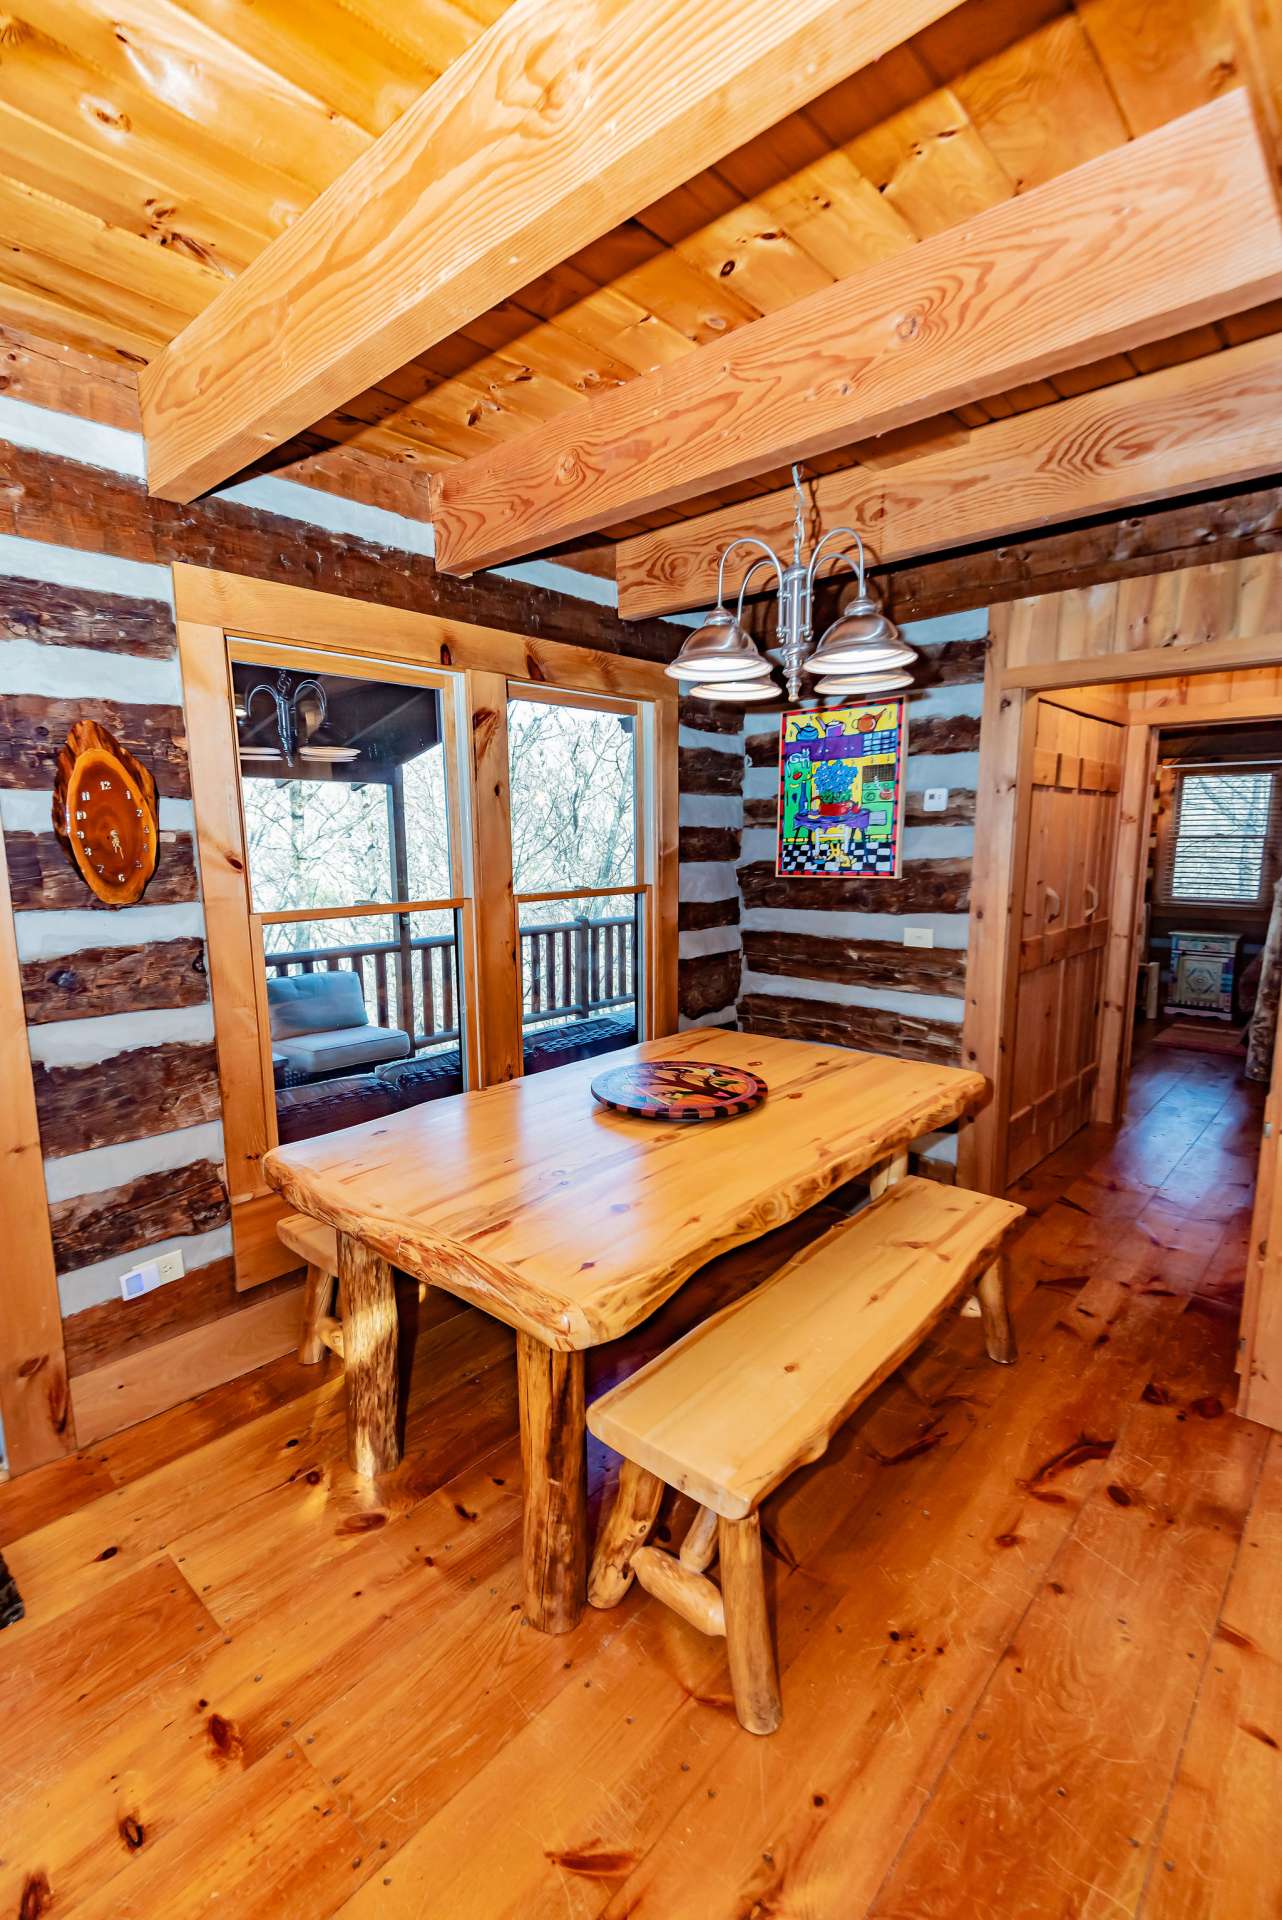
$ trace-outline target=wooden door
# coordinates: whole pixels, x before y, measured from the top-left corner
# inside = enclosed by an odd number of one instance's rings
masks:
[[[1010,1076],[1006,1179],[1014,1180],[1060,1146],[1089,1120],[1098,1072],[1103,968],[1116,848],[1125,727],[1075,712],[1044,698],[1039,702],[1030,784],[1020,801],[1026,817],[1022,871],[1013,896],[1020,916],[1014,1024],[1007,1049]]]

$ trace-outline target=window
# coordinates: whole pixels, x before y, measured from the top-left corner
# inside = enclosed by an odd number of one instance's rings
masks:
[[[1169,904],[1187,903],[1252,909],[1261,903],[1274,877],[1273,841],[1277,769],[1266,767],[1177,772],[1173,828],[1165,848],[1160,895]]]
[[[232,663],[250,899],[260,947],[278,1138],[285,1142],[309,1137],[460,1091],[464,1081],[457,887],[453,886],[442,699],[437,687],[291,667],[285,652],[266,658],[256,648],[252,658]]]
[[[521,694],[508,700],[513,887],[518,903],[524,1072],[536,1072],[632,1044],[638,1036],[643,891],[638,887],[636,714],[624,703],[599,703],[565,696]]]
[[[581,1059],[627,1034],[669,1033],[677,1026],[677,691],[660,664],[198,568],[176,567],[175,584],[191,775],[223,1102],[224,1149],[237,1287],[253,1287],[287,1270],[294,1257],[275,1235],[286,1204],[262,1177],[263,1154],[279,1142],[388,1117],[450,1093]]]

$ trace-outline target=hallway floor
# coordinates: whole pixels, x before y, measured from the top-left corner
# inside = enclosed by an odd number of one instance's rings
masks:
[[[524,1626],[517,1596],[520,1491],[511,1342],[505,1331],[437,1296],[418,1331],[404,1465],[373,1488],[344,1467],[340,1378],[284,1361],[0,1490],[0,1538],[30,1613],[0,1641],[0,1915],[169,1920],[216,1910],[243,1920],[500,1920],[766,1920],[1104,1920],[1271,1920],[1282,1911],[1282,1437],[1236,1419],[1233,1353],[1263,1095],[1241,1084],[1236,1059],[1165,1047],[1139,1060],[1125,1129],[1082,1133],[1018,1189],[1031,1214],[1010,1262],[1020,1364],[1004,1371],[986,1363],[976,1320],[955,1316],[766,1509],[786,1718],[776,1737],[753,1740],[733,1719],[722,1650],[639,1593],[555,1641]],[[702,1309],[760,1269],[761,1248],[731,1254],[685,1291]],[[827,1223],[821,1216],[774,1238],[787,1246]]]

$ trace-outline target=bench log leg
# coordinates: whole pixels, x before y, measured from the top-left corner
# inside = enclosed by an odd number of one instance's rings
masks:
[[[872,1170],[869,1180],[869,1199],[877,1199],[892,1185],[896,1184],[907,1176],[909,1160],[907,1152],[903,1152],[880,1164]]]
[[[337,1240],[341,1290],[348,1463],[356,1474],[369,1479],[394,1468],[400,1460],[400,1448],[397,1427],[397,1373],[398,1321],[394,1280],[389,1262],[356,1238],[340,1233]]]
[[[303,1364],[317,1364],[327,1350],[321,1333],[322,1325],[329,1316],[330,1300],[334,1284],[334,1275],[321,1267],[308,1265],[304,1289],[303,1319],[297,1358]]]
[[[755,1512],[741,1521],[719,1521],[719,1559],[729,1665],[737,1716],[742,1726],[751,1733],[765,1735],[777,1730],[782,1718],[778,1679],[767,1614],[759,1517]]]
[[[711,1508],[700,1506],[685,1536],[679,1551],[680,1565],[690,1571],[701,1574],[705,1572],[715,1556],[719,1518]]]
[[[521,1447],[524,1476],[524,1531],[523,1560],[525,1613],[532,1626],[553,1634],[570,1631],[580,1619],[586,1596],[587,1547],[584,1354],[554,1350],[525,1332],[517,1332],[517,1349]]]
[[[1000,1256],[979,1279],[976,1289],[980,1307],[987,1353],[994,1362],[1004,1365],[1013,1365],[1017,1357],[1015,1339],[1009,1316],[1006,1299],[1004,1261]]]
[[[645,1544],[658,1512],[664,1489],[663,1480],[625,1458],[622,1463],[616,1495],[607,1515],[600,1528],[593,1557],[587,1597],[592,1606],[605,1609],[619,1604],[632,1582],[631,1556]]]

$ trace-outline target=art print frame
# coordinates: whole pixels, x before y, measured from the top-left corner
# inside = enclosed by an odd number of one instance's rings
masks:
[[[873,695],[863,700],[852,698],[830,707],[785,710],[780,719],[775,873],[778,877],[862,880],[898,879],[901,875],[908,717],[905,697]]]

